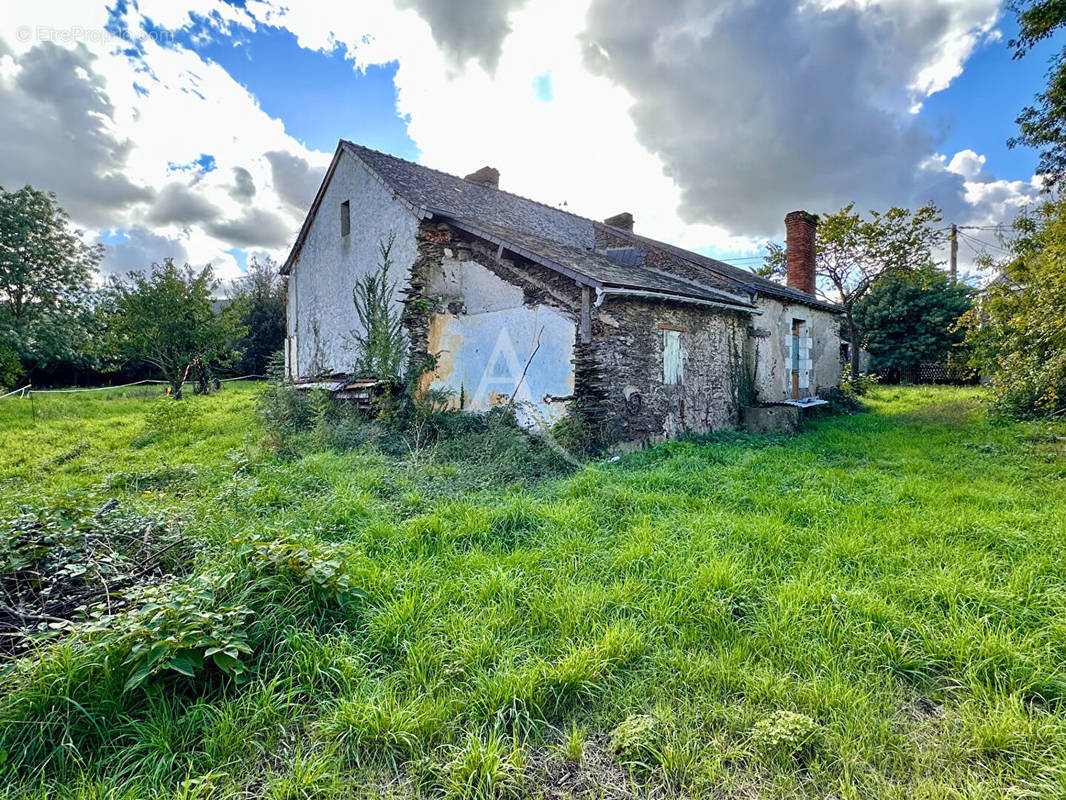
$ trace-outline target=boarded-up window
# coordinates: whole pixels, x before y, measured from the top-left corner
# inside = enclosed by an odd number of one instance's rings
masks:
[[[674,330],[663,330],[663,363],[664,385],[681,385],[683,381],[684,353],[682,347],[681,332]]]
[[[342,238],[350,235],[350,201],[345,200],[341,204],[340,221]]]

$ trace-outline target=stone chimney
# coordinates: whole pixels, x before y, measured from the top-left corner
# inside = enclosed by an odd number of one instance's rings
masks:
[[[500,174],[498,170],[490,166],[486,166],[466,176],[463,179],[474,183],[492,188],[499,188],[499,178]]]
[[[793,211],[785,216],[786,236],[787,286],[812,295],[816,293],[815,274],[815,248],[817,217],[804,211]]]
[[[629,232],[633,232],[634,224],[634,218],[632,214],[628,212],[623,212],[607,218],[603,220],[603,224],[613,227],[625,230]]]

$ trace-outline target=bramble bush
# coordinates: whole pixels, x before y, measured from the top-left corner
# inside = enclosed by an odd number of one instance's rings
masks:
[[[107,506],[94,514],[82,508],[65,510],[24,508],[17,518],[7,521],[0,530],[0,627],[6,634],[0,652],[17,652],[29,646],[36,637],[69,629],[74,622],[85,619],[90,609],[100,603],[116,611],[129,603],[125,593],[137,586],[158,582],[186,567],[189,557],[187,542],[172,521],[160,516],[141,516]]]
[[[974,350],[973,363],[989,381],[993,391],[992,410],[1000,415],[1018,418],[1054,417],[1066,414],[1066,327],[1062,322],[1066,317],[1066,200],[1046,203],[1035,217],[1022,216],[1015,223],[1017,238],[1011,243],[1012,257],[998,266],[1003,279],[987,288],[978,304],[966,316],[967,340]]]

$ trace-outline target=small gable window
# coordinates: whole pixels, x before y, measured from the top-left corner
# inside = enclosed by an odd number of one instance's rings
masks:
[[[340,217],[341,237],[347,237],[350,233],[350,201],[346,200],[341,203]]]

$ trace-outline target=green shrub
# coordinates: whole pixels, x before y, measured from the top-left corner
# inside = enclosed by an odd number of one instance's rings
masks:
[[[817,723],[810,717],[804,714],[785,710],[780,710],[756,722],[750,737],[755,751],[774,758],[802,758],[809,754],[819,737],[820,729]]]
[[[582,413],[574,411],[558,421],[551,427],[550,436],[563,453],[576,463],[602,454],[604,449],[605,436],[604,432],[588,422]]]
[[[1062,323],[1066,313],[1066,201],[1061,198],[1044,204],[1034,216],[1020,215],[1014,223],[1016,236],[1009,244],[1010,254],[998,267],[998,279],[984,290],[979,303],[966,317],[968,344],[973,347],[973,363],[993,387],[992,410],[998,415],[1017,418],[1053,417],[1066,414],[1066,327]]]
[[[236,576],[231,573],[226,575],[202,574],[189,579],[145,588],[136,597],[136,605],[124,615],[100,617],[86,630],[103,634],[101,641],[106,648],[128,652],[124,662],[130,671],[124,687],[131,691],[153,676],[170,671],[192,678],[210,664],[236,680],[244,678],[247,671],[246,656],[252,653],[247,622],[253,611],[243,604],[226,601],[227,591]]]
[[[841,390],[857,397],[863,396],[869,393],[879,382],[879,376],[874,373],[859,373],[853,377],[849,369],[845,369],[841,381]]]
[[[234,541],[235,549],[238,556],[245,560],[255,577],[269,576],[280,577],[311,590],[315,601],[333,603],[343,607],[365,599],[365,594],[354,585],[350,569],[344,558],[342,549],[336,546],[300,539],[277,540],[262,542]]]
[[[997,416],[1021,419],[1033,419],[1061,415],[1066,411],[1066,349],[1037,362],[1023,358],[1016,358],[1011,366],[1001,366],[992,385],[993,392],[990,403],[993,414]]]
[[[148,431],[160,431],[171,434],[185,432],[197,415],[197,407],[195,403],[190,401],[177,399],[170,395],[166,395],[159,398],[152,406],[145,418],[145,424]]]
[[[189,555],[186,541],[169,520],[161,516],[142,516],[108,508],[94,515],[80,506],[65,510],[54,508],[33,510],[26,508],[21,515],[0,527],[0,591],[4,599],[0,619],[9,633],[0,644],[0,652],[18,651],[26,645],[12,630],[27,636],[67,630],[73,622],[84,619],[87,608],[105,599],[115,610],[126,605],[125,593],[143,582],[156,581],[186,565]]]
[[[256,403],[260,424],[266,435],[268,446],[277,451],[288,450],[294,435],[307,431],[311,424],[313,417],[309,398],[307,394],[299,391],[290,384],[279,380],[266,383],[256,395]]]

